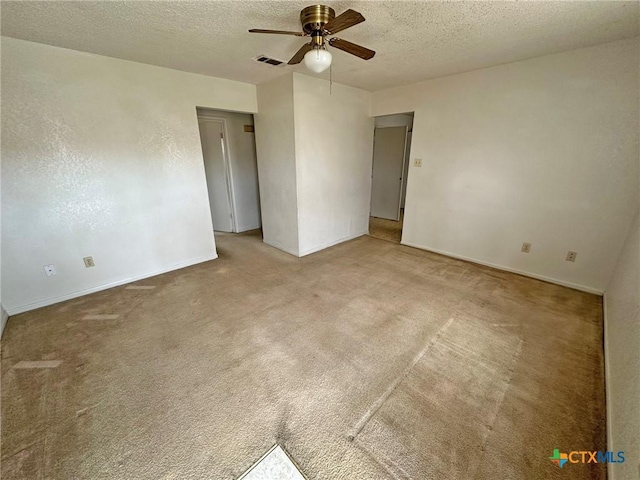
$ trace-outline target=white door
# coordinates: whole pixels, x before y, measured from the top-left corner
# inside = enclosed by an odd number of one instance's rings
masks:
[[[212,221],[214,230],[225,232],[233,232],[233,222],[228,177],[228,171],[225,156],[223,140],[223,124],[219,121],[212,121],[199,119],[199,125],[204,161]]]
[[[407,126],[396,127],[376,128],[374,139],[372,180],[371,209],[371,216],[399,221],[403,170],[407,133]]]

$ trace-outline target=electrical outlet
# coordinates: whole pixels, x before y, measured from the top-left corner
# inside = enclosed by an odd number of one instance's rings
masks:
[[[58,273],[57,272],[54,265],[50,264],[52,265],[47,265],[43,266],[45,272],[48,277],[53,276],[54,276]]]
[[[530,253],[531,248],[531,244],[529,243],[523,243],[522,245],[521,252],[526,253]]]
[[[84,257],[83,260],[86,268],[94,267],[95,265],[94,261],[91,255],[87,257]]]
[[[414,158],[413,166],[416,167],[422,167],[422,159],[418,158],[416,158],[415,160]]]
[[[577,256],[577,252],[569,251],[566,257],[566,261],[573,262],[575,262]]]

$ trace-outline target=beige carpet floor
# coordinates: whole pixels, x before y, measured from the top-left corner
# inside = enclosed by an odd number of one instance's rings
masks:
[[[370,217],[369,224],[369,235],[373,237],[394,242],[395,243],[400,243],[401,241],[404,213],[402,211],[400,221],[391,220],[375,217]]]
[[[287,450],[308,479],[605,479],[605,465],[567,465],[561,470],[548,459],[553,450],[605,450],[601,299],[596,296],[475,265],[365,236],[300,260],[262,244],[258,233],[216,235],[220,259],[135,283],[137,290],[122,286],[10,318],[2,342],[2,479],[235,479],[277,442]]]

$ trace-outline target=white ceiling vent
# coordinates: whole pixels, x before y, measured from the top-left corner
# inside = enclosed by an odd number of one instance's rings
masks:
[[[272,58],[265,55],[259,55],[253,59],[255,61],[259,63],[263,63],[268,64],[274,66],[282,66],[287,64],[284,61]]]

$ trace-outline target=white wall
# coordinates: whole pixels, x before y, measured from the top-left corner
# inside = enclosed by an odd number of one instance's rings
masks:
[[[255,115],[257,152],[264,242],[297,256],[303,256],[349,239],[366,234],[368,228],[373,132],[373,121],[370,117],[370,92],[334,83],[330,95],[328,81],[295,73],[291,73],[257,86],[259,113]]]
[[[633,216],[638,192],[638,73],[639,51],[637,38],[504,65],[373,93],[373,116],[415,111],[411,158],[423,158],[423,167],[409,168],[403,237],[404,244],[461,257],[591,291],[602,292],[611,276],[624,241],[624,234]],[[579,252],[575,264],[564,261],[568,250]],[[532,243],[531,254],[519,253],[523,241]]]
[[[298,237],[298,219],[295,150],[293,87],[293,76],[288,74],[257,86],[258,107],[259,113],[255,115],[256,144],[260,190],[260,196],[264,242],[275,247],[297,256],[299,252]]]
[[[256,110],[256,90],[252,85],[187,73],[28,42],[2,38],[2,247],[3,305],[12,314],[117,284],[214,258],[215,252],[195,106],[252,112]],[[55,263],[58,275],[46,278],[42,266]],[[97,266],[86,269],[81,258],[92,255]]]
[[[253,132],[244,132],[244,125],[254,125],[253,115],[240,113],[209,109],[198,109],[200,115],[211,116],[226,119],[227,133],[228,154],[231,166],[231,173],[234,197],[234,209],[238,233],[239,232],[260,228],[260,210],[257,167],[255,137]]]
[[[298,204],[299,240],[299,254],[302,256],[367,233],[369,217],[374,120],[370,118],[371,94],[363,90],[334,83],[330,94],[328,81],[300,74],[293,74],[295,125],[295,140]]]
[[[0,338],[2,337],[6,324],[8,320],[8,315],[6,311],[3,306],[1,293],[2,291],[2,273],[1,275],[2,267],[1,257],[2,247],[2,237],[0,234]],[[1,165],[2,161],[2,157],[0,154],[0,211],[1,213],[1,201],[2,197],[1,192],[2,180],[2,170]],[[0,213],[0,232],[2,231],[2,216]],[[0,145],[2,144],[1,137],[1,128],[0,131]]]
[[[611,480],[640,480],[640,461],[637,456],[640,451],[640,268],[640,216],[637,215],[628,235],[625,245],[605,294],[605,347],[609,449],[615,451],[626,451],[628,462],[610,467],[609,471]]]

